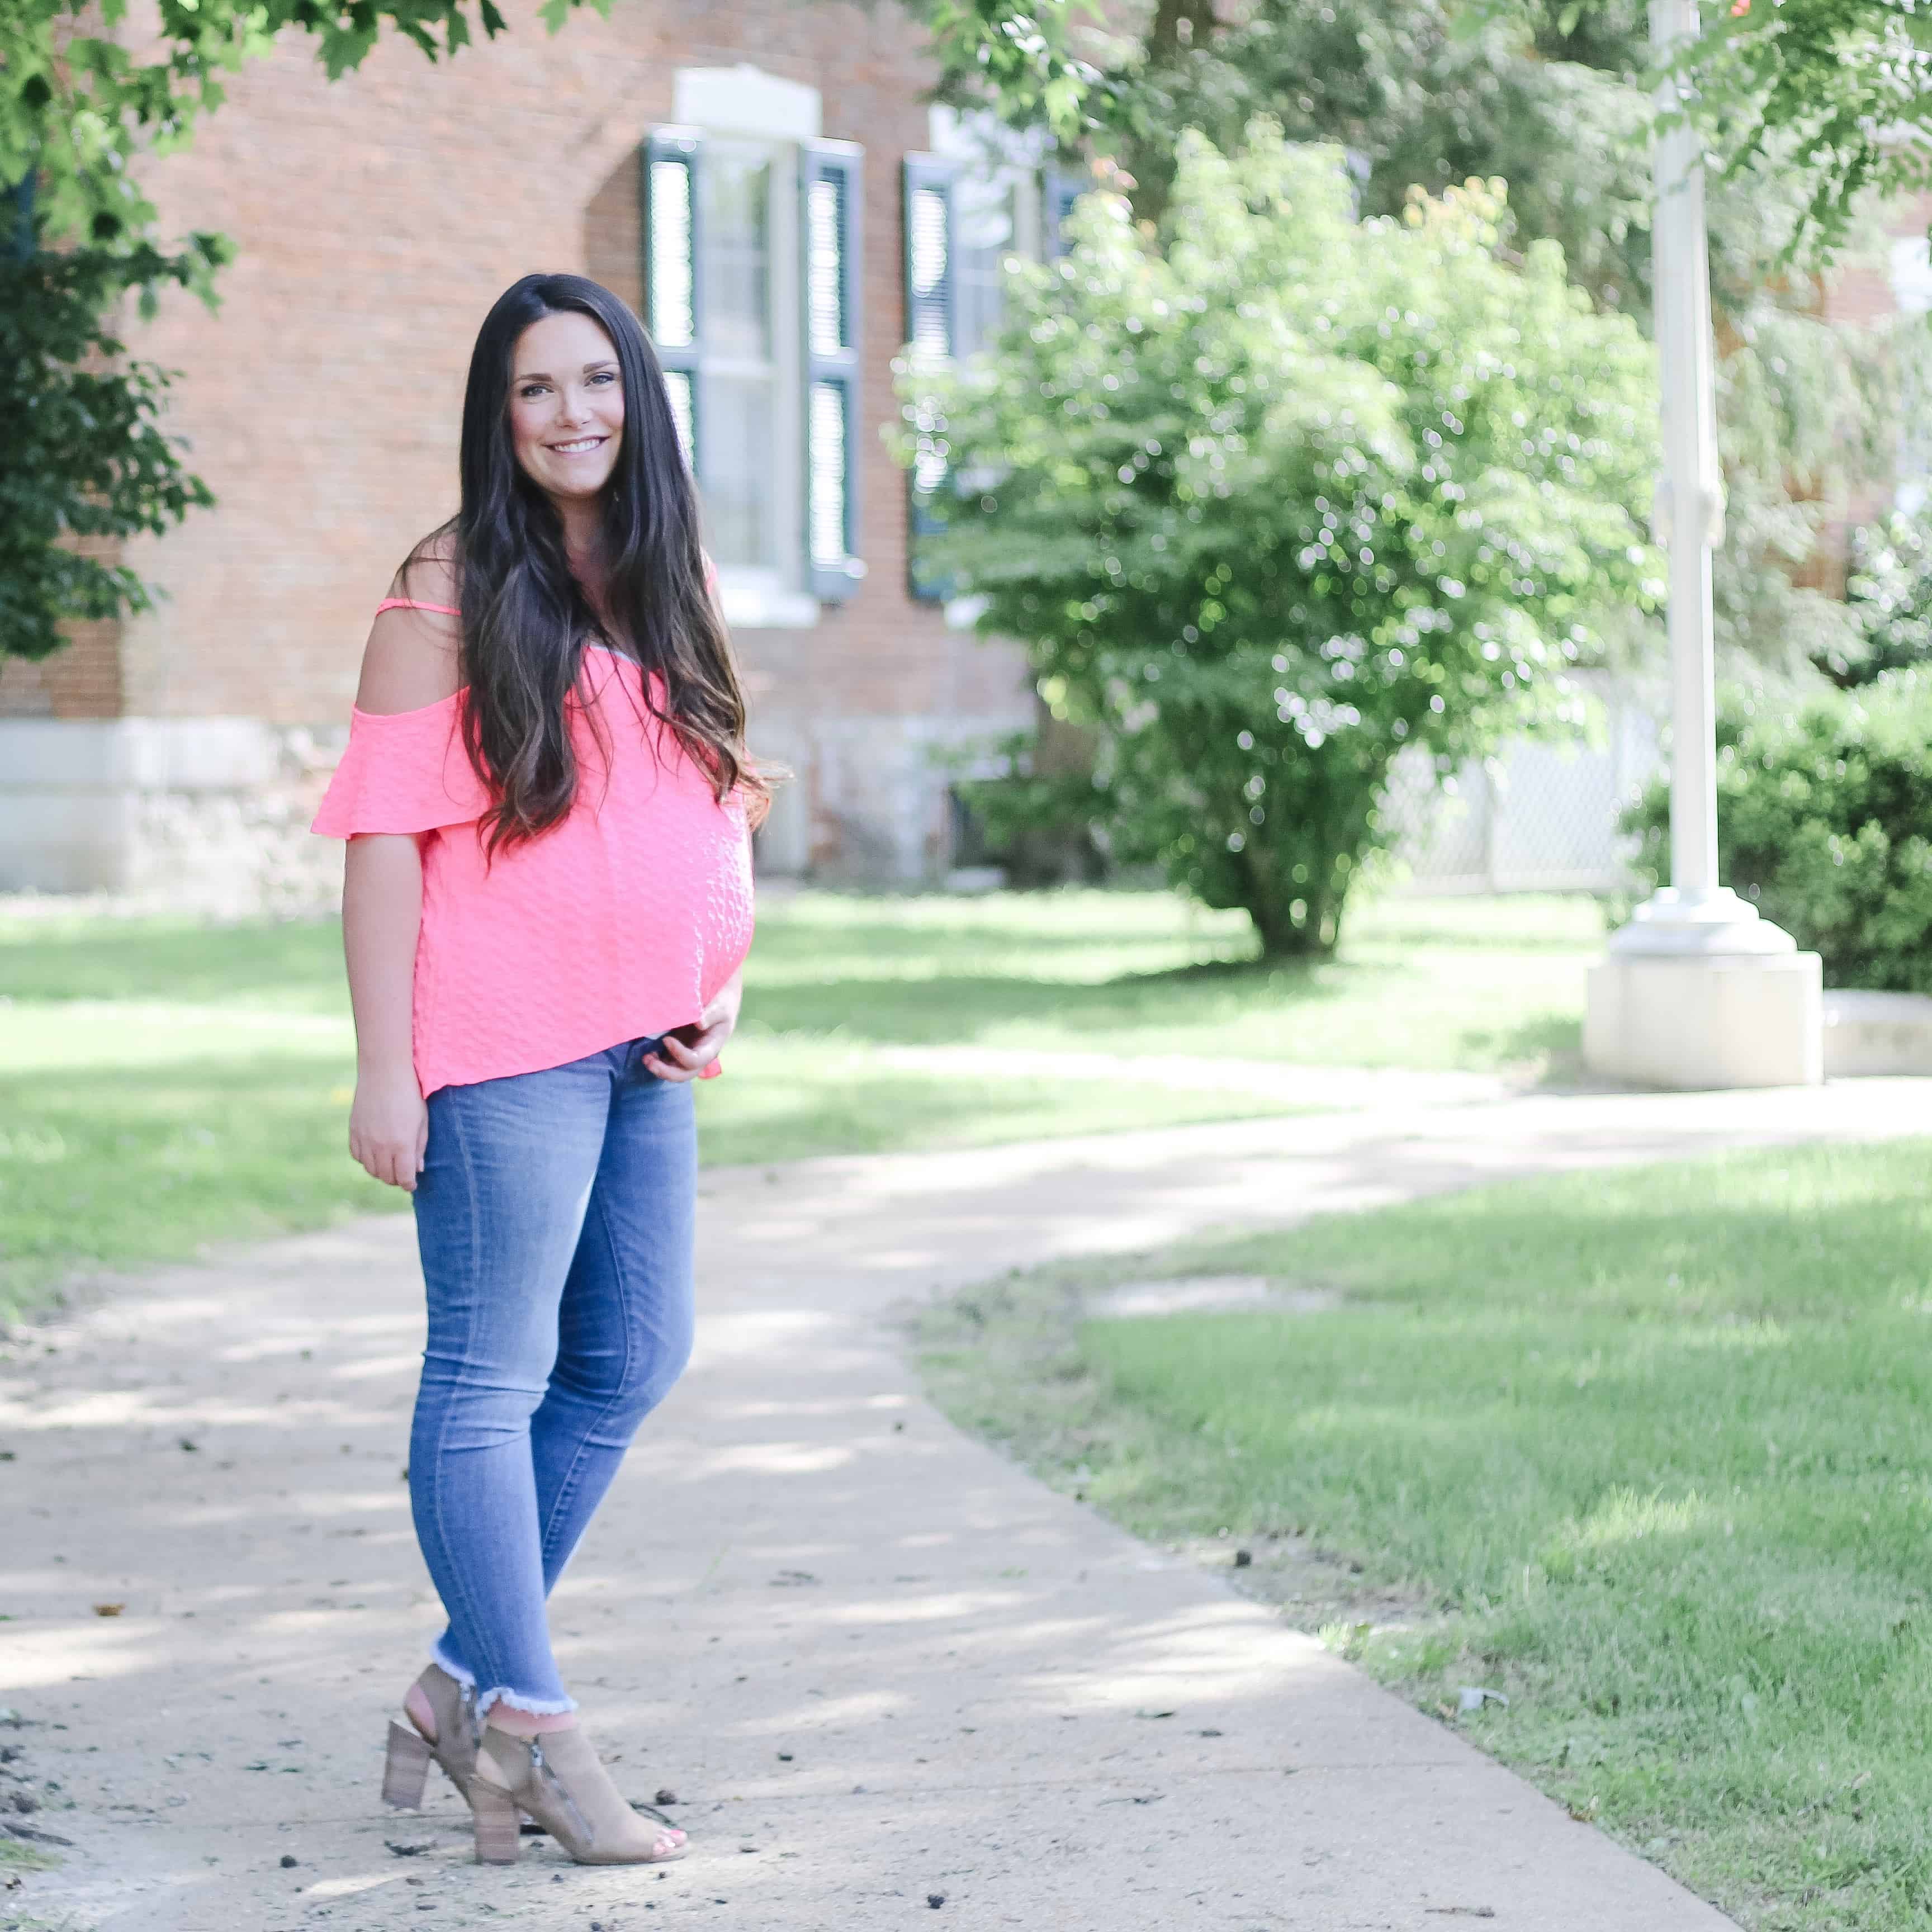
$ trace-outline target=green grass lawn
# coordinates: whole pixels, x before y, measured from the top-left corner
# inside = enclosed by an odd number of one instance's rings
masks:
[[[1116,1264],[1042,1274],[964,1298],[927,1324],[929,1372],[949,1410],[1148,1537],[1220,1551],[1249,1547],[1254,1567],[1232,1574],[1278,1600],[1293,1592],[1331,1642],[1752,1928],[1900,1932],[1932,1912],[1932,1142],[1739,1154],[1688,1165],[1526,1182]],[[1244,1310],[1132,1319],[1082,1319],[1082,1294],[1100,1280],[1224,1273],[1266,1275],[1316,1312]],[[1462,1685],[1499,1688],[1510,1706],[1455,1714]]]
[[[1029,1066],[1029,1055],[1054,1054],[1540,1070],[1574,1054],[1583,967],[1601,931],[1594,905],[1574,899],[1365,908],[1339,959],[1309,968],[1258,968],[1243,919],[1190,910],[1167,894],[1084,892],[968,899],[794,895],[762,905],[743,1030],[700,1102],[704,1157],[726,1162],[958,1144],[1282,1111],[1265,1090],[1137,1084],[1127,1077],[1075,1079]],[[338,932],[332,921],[223,926],[70,919],[38,910],[0,916],[0,1307],[22,1305],[78,1265],[123,1266],[191,1255],[200,1244],[320,1225],[341,1214],[403,1204],[356,1169],[343,1151],[353,1061]]]

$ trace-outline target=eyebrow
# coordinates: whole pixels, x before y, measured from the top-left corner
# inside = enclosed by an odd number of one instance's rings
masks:
[[[554,380],[547,371],[531,370],[518,373],[513,378],[514,382],[526,382],[535,381],[551,381]],[[580,373],[586,374],[605,368],[616,368],[618,365],[615,358],[598,359],[584,364]]]

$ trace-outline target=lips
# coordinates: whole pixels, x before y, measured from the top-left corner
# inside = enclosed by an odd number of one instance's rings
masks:
[[[574,440],[567,442],[552,444],[548,446],[553,453],[566,456],[590,453],[602,446],[609,440],[603,436]]]

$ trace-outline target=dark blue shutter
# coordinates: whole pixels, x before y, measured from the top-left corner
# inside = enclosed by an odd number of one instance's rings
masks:
[[[953,358],[956,339],[956,289],[953,268],[957,245],[954,186],[958,172],[956,164],[933,154],[909,154],[904,162],[905,268],[908,340],[916,362],[945,362]]]
[[[1050,166],[1042,171],[1042,236],[1044,257],[1049,261],[1059,259],[1066,253],[1071,242],[1064,232],[1065,224],[1076,201],[1093,185],[1090,180],[1080,174]]]
[[[957,340],[956,164],[936,155],[913,154],[904,159],[903,220],[907,352],[913,374],[950,364],[955,358]],[[950,472],[942,456],[916,457],[909,478],[908,590],[915,600],[944,602],[952,593],[952,582],[922,561],[922,548],[942,526],[930,506],[937,496],[951,488]]]
[[[862,149],[851,142],[814,140],[801,143],[800,234],[805,346],[805,533],[808,584],[820,601],[840,602],[850,596],[866,572],[860,550],[859,478],[861,437]]]
[[[652,134],[642,149],[640,198],[644,250],[644,318],[665,375],[666,388],[694,474],[698,469],[698,421],[700,403],[698,374],[703,320],[699,224],[698,175],[702,147],[700,136],[689,130],[664,128]]]

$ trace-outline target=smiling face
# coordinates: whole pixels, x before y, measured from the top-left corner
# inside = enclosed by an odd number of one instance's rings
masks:
[[[517,341],[512,359],[508,407],[511,435],[517,460],[526,474],[553,499],[565,501],[595,499],[610,482],[622,444],[625,412],[624,392],[615,346],[596,320],[578,311],[562,311],[544,316],[526,328]]]

